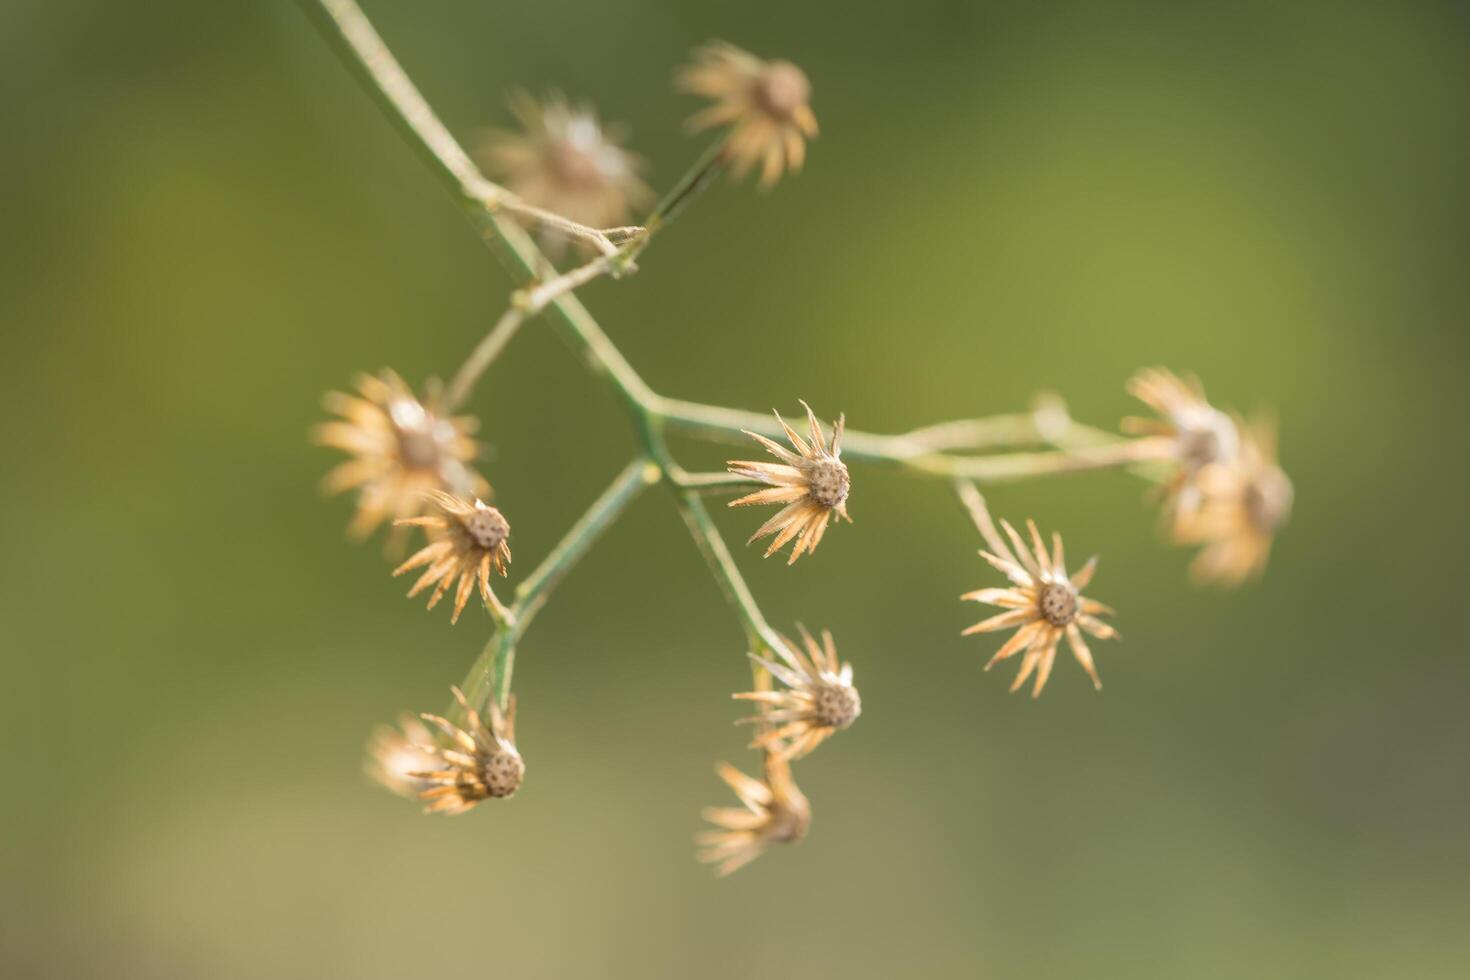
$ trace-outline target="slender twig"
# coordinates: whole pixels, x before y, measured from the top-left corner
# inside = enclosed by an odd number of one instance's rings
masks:
[[[503,710],[508,704],[516,646],[555,588],[642,491],[660,479],[660,468],[641,456],[629,464],[568,531],[541,563],[516,589],[514,602],[497,618],[498,628],[468,672],[462,688],[471,706],[481,706],[493,686],[495,699]]]

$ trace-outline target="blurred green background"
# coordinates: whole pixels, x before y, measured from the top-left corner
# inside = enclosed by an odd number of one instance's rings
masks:
[[[343,541],[349,501],[319,499],[315,483],[335,458],[306,442],[322,391],[389,364],[414,381],[450,372],[503,307],[509,285],[457,209],[292,4],[18,2],[0,8],[3,242],[0,266],[0,514],[7,783],[0,851],[0,972],[9,977],[969,977],[1453,977],[1470,963],[1470,749],[1464,599],[1470,17],[1458,3],[806,3],[374,2],[367,11],[455,132],[506,122],[507,89],[559,87],[627,123],[664,187],[700,149],[679,130],[693,104],[667,84],[692,45],[719,36],[808,68],[823,129],[805,174],[767,195],[723,184],[692,209],[627,282],[594,284],[583,296],[653,386],[670,394],[762,410],[804,399],[879,432],[1022,407],[1043,387],[1064,392],[1078,418],[1108,426],[1132,408],[1121,384],[1141,364],[1199,370],[1220,404],[1278,409],[1298,507],[1263,583],[1232,593],[1189,588],[1185,554],[1160,542],[1136,480],[1107,474],[996,489],[996,511],[1065,530],[1073,554],[1103,553],[1094,594],[1117,607],[1124,643],[1101,646],[1102,694],[1066,659],[1038,704],[979,669],[995,644],[957,635],[977,614],[954,597],[991,581],[973,532],[943,486],[859,469],[848,525],[795,567],[739,556],[773,623],[832,627],[863,691],[865,716],[799,769],[816,815],[811,838],[719,883],[691,858],[699,807],[727,799],[711,763],[748,760],[728,695],[748,679],[740,637],[661,491],[649,494],[559,591],[523,647],[517,677],[529,781],[514,802],[432,821],[358,773],[365,733],[403,708],[436,709],[484,640],[484,619],[424,613],[388,575],[376,548]],[[522,576],[619,468],[631,443],[609,397],[538,323],[519,337],[475,399]],[[719,517],[737,542],[754,524],[746,513]],[[724,449],[689,446],[690,465],[715,465]]]

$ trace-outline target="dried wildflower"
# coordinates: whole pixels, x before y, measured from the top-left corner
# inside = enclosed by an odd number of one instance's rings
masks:
[[[424,527],[430,542],[393,571],[398,576],[416,568],[428,566],[407,594],[412,597],[434,584],[427,607],[432,610],[456,580],[458,584],[451,621],[456,623],[476,583],[485,605],[495,608],[499,605],[490,586],[491,569],[504,576],[512,555],[508,544],[509,524],[500,511],[478,499],[463,499],[436,490],[429,495],[440,513],[401,520],[398,524]]]
[[[1164,454],[1177,465],[1176,471],[1164,487],[1165,514],[1176,524],[1191,517],[1198,508],[1203,497],[1197,478],[1207,466],[1233,463],[1239,452],[1240,440],[1236,424],[1230,416],[1210,405],[1198,378],[1190,375],[1182,379],[1164,368],[1147,368],[1136,373],[1127,383],[1127,390],[1157,412],[1159,417],[1149,419],[1130,417],[1123,420],[1124,430],[1136,434],[1154,436],[1161,440]]]
[[[348,452],[353,458],[338,465],[324,477],[323,487],[330,494],[358,488],[358,506],[348,530],[354,537],[365,537],[386,520],[401,520],[423,512],[426,491],[439,490],[482,496],[489,494],[489,484],[469,465],[477,454],[477,445],[471,437],[477,422],[472,418],[439,415],[435,389],[421,402],[398,375],[385,369],[379,376],[359,375],[356,384],[359,396],[330,391],[323,400],[327,410],[343,417],[317,426],[314,431],[316,442]],[[391,540],[395,545],[402,542],[403,532],[397,532]]]
[[[431,748],[435,744],[433,736],[420,720],[410,715],[402,715],[399,720],[399,727],[379,726],[374,732],[369,742],[365,770],[370,777],[395,794],[409,798],[416,798],[433,784],[420,774],[438,767],[438,762]]]
[[[1196,581],[1235,585],[1262,572],[1267,562],[1274,536],[1289,518],[1294,496],[1292,483],[1277,463],[1277,438],[1275,424],[1262,420],[1245,430],[1240,451],[1233,463],[1212,465],[1201,472],[1199,480],[1204,500],[1192,518],[1181,525],[1178,536],[1183,543],[1204,545],[1190,569]]]
[[[1098,559],[1094,555],[1074,576],[1067,573],[1061,536],[1054,533],[1052,554],[1048,554],[1034,520],[1027,522],[1034,550],[1029,550],[1013,526],[1002,520],[1001,526],[1015,548],[1014,555],[997,531],[983,502],[976,494],[975,519],[990,549],[980,554],[1014,583],[1012,588],[987,588],[965,594],[960,598],[998,606],[1007,610],[962,631],[966,635],[1017,627],[1017,631],[987,663],[986,668],[1025,650],[1020,672],[1010,688],[1014,693],[1035,671],[1034,697],[1039,696],[1050,674],[1059,642],[1064,635],[1074,656],[1100,690],[1101,683],[1082,631],[1103,639],[1115,638],[1116,632],[1096,616],[1113,613],[1109,607],[1079,594],[1091,582]]]
[[[570,105],[559,93],[540,101],[526,92],[515,92],[509,101],[524,132],[494,131],[487,136],[480,152],[488,172],[524,201],[595,229],[622,224],[633,210],[651,203],[653,191],[639,176],[643,166],[641,158],[622,147],[625,137],[620,127],[603,127],[590,105]]]
[[[833,515],[852,522],[845,507],[850,488],[850,477],[846,466],[840,461],[840,443],[845,422],[842,416],[836,421],[830,445],[826,440],[821,427],[810,407],[803,402],[809,425],[810,443],[791,428],[777,412],[776,417],[797,453],[792,453],[772,440],[753,432],[745,431],[782,463],[776,464],[754,461],[729,461],[727,465],[731,473],[771,485],[771,489],[760,490],[730,502],[731,507],[778,503],[786,505],[761,526],[749,540],[748,544],[768,535],[776,535],[764,554],[767,558],[795,537],[788,564],[794,563],[802,554],[814,551],[825,532],[829,519]]]
[[[703,847],[697,858],[703,863],[717,863],[716,871],[719,876],[728,875],[761,855],[771,844],[798,842],[805,836],[811,821],[810,805],[792,779],[788,760],[776,754],[766,754],[764,780],[757,780],[723,762],[715,771],[735,792],[744,807],[710,807],[703,811],[704,819],[718,828],[701,833],[695,840]]]
[[[463,813],[485,799],[510,797],[518,790],[524,778],[525,765],[515,745],[515,701],[511,700],[508,711],[503,714],[493,702],[489,708],[489,727],[480,713],[470,706],[458,687],[451,689],[465,716],[465,727],[460,727],[437,715],[421,714],[422,719],[438,728],[447,742],[446,746],[436,743],[416,746],[432,757],[432,764],[423,771],[408,774],[423,781],[429,786],[416,795],[427,803],[425,813]]]
[[[861,698],[853,685],[851,664],[839,664],[831,632],[823,630],[821,644],[800,626],[805,652],[788,640],[774,650],[783,663],[751,654],[752,659],[770,671],[787,689],[778,691],[753,691],[734,694],[735,699],[757,701],[763,706],[759,714],[741,721],[771,727],[756,738],[752,745],[777,753],[792,761],[805,756],[838,730],[848,728],[861,712]]]
[[[757,163],[761,164],[761,187],[768,188],[776,183],[784,171],[799,172],[805,159],[805,141],[818,135],[818,123],[810,107],[810,82],[802,70],[787,60],[766,61],[725,42],[712,42],[696,50],[693,63],[678,71],[675,82],[682,91],[714,100],[714,104],[698,112],[687,121],[693,131],[732,125],[723,152],[737,177],[742,177]]]

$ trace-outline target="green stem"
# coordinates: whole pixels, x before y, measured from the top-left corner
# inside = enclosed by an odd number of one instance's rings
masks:
[[[661,479],[660,467],[641,456],[630,463],[568,531],[542,562],[517,588],[514,601],[500,618],[500,625],[468,672],[462,688],[470,705],[480,707],[491,692],[502,711],[507,707],[512,679],[516,646],[555,588],[644,489]]]

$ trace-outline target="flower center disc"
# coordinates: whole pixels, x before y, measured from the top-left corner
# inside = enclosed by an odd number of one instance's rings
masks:
[[[1078,604],[1076,594],[1069,586],[1059,583],[1047,583],[1042,586],[1038,601],[1040,612],[1044,619],[1053,626],[1062,627],[1069,625],[1076,617]]]
[[[756,82],[755,94],[758,104],[771,115],[783,119],[789,119],[810,98],[810,83],[802,70],[790,62],[778,61],[767,66]]]
[[[847,497],[850,489],[850,477],[845,465],[834,459],[823,458],[815,461],[807,468],[808,495],[815,502],[823,507],[834,508],[843,503]]]
[[[820,725],[838,728],[845,728],[853,722],[862,710],[857,690],[849,686],[834,684],[820,688],[815,696],[813,713]]]
[[[491,508],[480,508],[465,517],[463,523],[466,530],[481,549],[492,550],[498,548],[508,535],[509,528],[508,523],[498,510]]]

